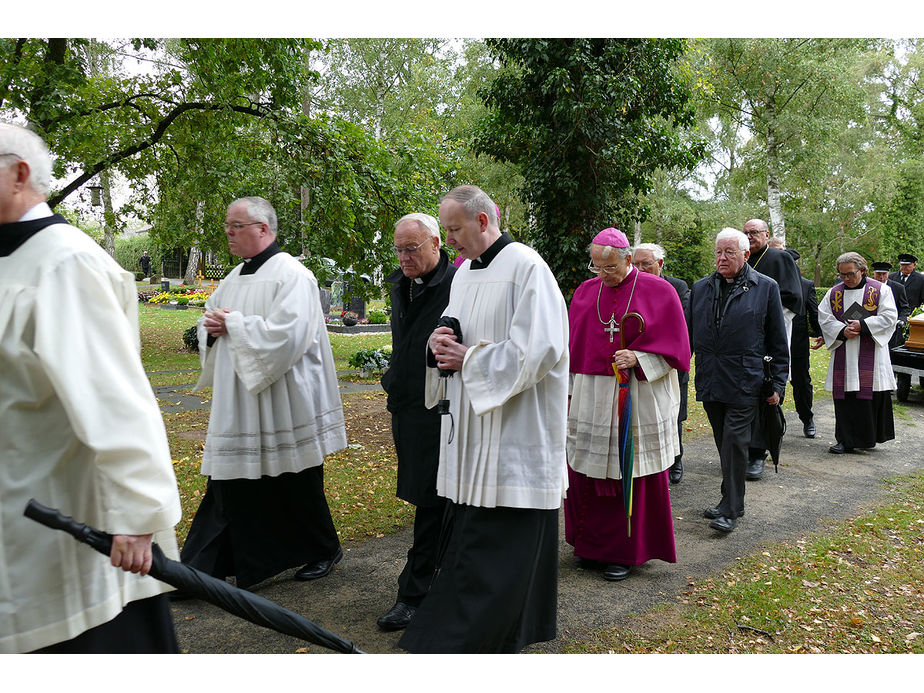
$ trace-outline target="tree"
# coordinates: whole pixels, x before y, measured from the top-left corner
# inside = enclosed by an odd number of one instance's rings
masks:
[[[745,129],[754,139],[753,145],[743,151],[751,166],[763,174],[765,196],[773,235],[786,241],[785,183],[788,172],[797,167],[807,158],[815,156],[851,122],[863,120],[863,93],[857,79],[851,79],[860,51],[869,46],[868,42],[851,39],[714,39],[706,42],[707,72],[716,115],[726,123],[730,122]]]
[[[690,167],[698,158],[698,147],[681,141],[675,128],[693,123],[689,88],[675,67],[686,46],[682,40],[613,39],[490,39],[486,43],[503,68],[483,95],[490,112],[480,123],[475,138],[475,151],[518,165],[524,180],[521,191],[530,225],[529,239],[548,262],[567,298],[586,276],[586,246],[598,230],[616,224],[627,227],[639,214],[637,194],[649,192],[652,174],[659,168]]]

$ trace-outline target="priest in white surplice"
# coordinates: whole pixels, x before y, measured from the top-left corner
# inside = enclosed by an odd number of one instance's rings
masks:
[[[173,588],[148,576],[154,540],[170,559],[178,556],[173,528],[182,515],[164,423],[139,356],[137,292],[133,275],[120,267],[92,238],[52,212],[45,200],[51,177],[52,161],[40,137],[22,128],[0,122],[0,654],[38,651],[60,653],[178,653],[169,602],[165,594]],[[114,535],[110,559],[22,516],[30,498]]]
[[[828,449],[833,454],[853,453],[855,449],[867,449],[894,438],[891,392],[896,386],[888,345],[895,328],[898,312],[890,286],[867,277],[868,267],[864,258],[856,252],[848,252],[838,257],[836,262],[840,279],[818,304],[818,320],[830,355],[825,387],[834,394],[836,443]]]
[[[443,419],[437,492],[452,501],[442,539],[445,549],[431,587],[398,645],[410,651],[444,653],[514,652],[531,643],[553,639],[556,634],[558,538],[558,512],[567,484],[565,449],[568,376],[568,327],[565,303],[551,270],[536,252],[500,233],[494,202],[476,186],[462,186],[448,193],[440,203],[439,219],[447,234],[447,242],[466,259],[456,273],[444,315],[458,318],[463,339],[457,343],[447,327],[438,328],[431,337],[432,365],[427,374],[426,405],[436,406],[444,388],[449,412]],[[437,369],[457,371],[453,377],[441,378]]]
[[[306,581],[328,575],[343,554],[323,491],[323,457],[346,446],[344,419],[333,360],[314,275],[275,243],[277,220],[273,207],[261,197],[247,197],[231,203],[224,222],[231,253],[245,259],[221,283],[206,303],[206,311],[198,326],[202,373],[196,388],[213,387],[209,426],[201,471],[209,477],[208,489],[197,512],[181,554],[183,561],[216,577],[235,576],[238,586],[247,587],[302,563],[294,578]]]

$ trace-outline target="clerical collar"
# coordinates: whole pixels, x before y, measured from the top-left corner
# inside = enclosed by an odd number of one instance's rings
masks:
[[[845,290],[856,290],[863,289],[865,286],[867,281],[867,277],[863,276],[857,285],[857,286],[851,288],[845,285]]]
[[[42,202],[31,209],[24,215],[20,221],[0,225],[0,257],[9,256],[34,235],[46,227],[56,224],[68,224],[67,220],[60,215],[53,215],[46,203]]]
[[[282,251],[274,240],[270,245],[261,252],[251,258],[244,259],[244,265],[241,271],[240,275],[247,275],[254,274],[269,258]]]
[[[472,260],[470,264],[470,269],[482,269],[487,267],[490,263],[504,247],[514,241],[506,232],[502,232],[499,238],[486,250],[477,258]]]

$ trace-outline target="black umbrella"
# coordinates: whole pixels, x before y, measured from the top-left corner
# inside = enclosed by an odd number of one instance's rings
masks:
[[[153,561],[149,574],[153,577],[180,589],[191,596],[205,600],[232,614],[254,623],[313,643],[340,653],[363,653],[351,643],[299,615],[267,599],[201,572],[196,569],[166,557],[156,542],[152,545]],[[23,515],[50,528],[62,530],[108,557],[111,553],[112,535],[78,522],[54,509],[44,506],[32,499],[27,504]]]
[[[768,355],[763,358],[764,377],[761,392],[759,408],[760,425],[765,445],[773,461],[775,473],[778,473],[778,466],[782,439],[786,430],[786,422],[781,405],[782,401],[775,405],[770,405],[765,399],[772,396],[775,391],[770,373],[769,366],[773,359]]]

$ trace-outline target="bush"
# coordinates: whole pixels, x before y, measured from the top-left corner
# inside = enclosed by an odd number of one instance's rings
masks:
[[[197,324],[193,324],[183,332],[183,340],[184,344],[189,351],[196,353],[198,352]]]
[[[381,325],[388,323],[388,316],[384,312],[374,311],[369,311],[367,318],[368,324]]]
[[[387,369],[390,363],[391,351],[389,347],[384,347],[380,349],[363,349],[356,352],[349,357],[348,363],[352,367],[374,372],[381,372]]]

